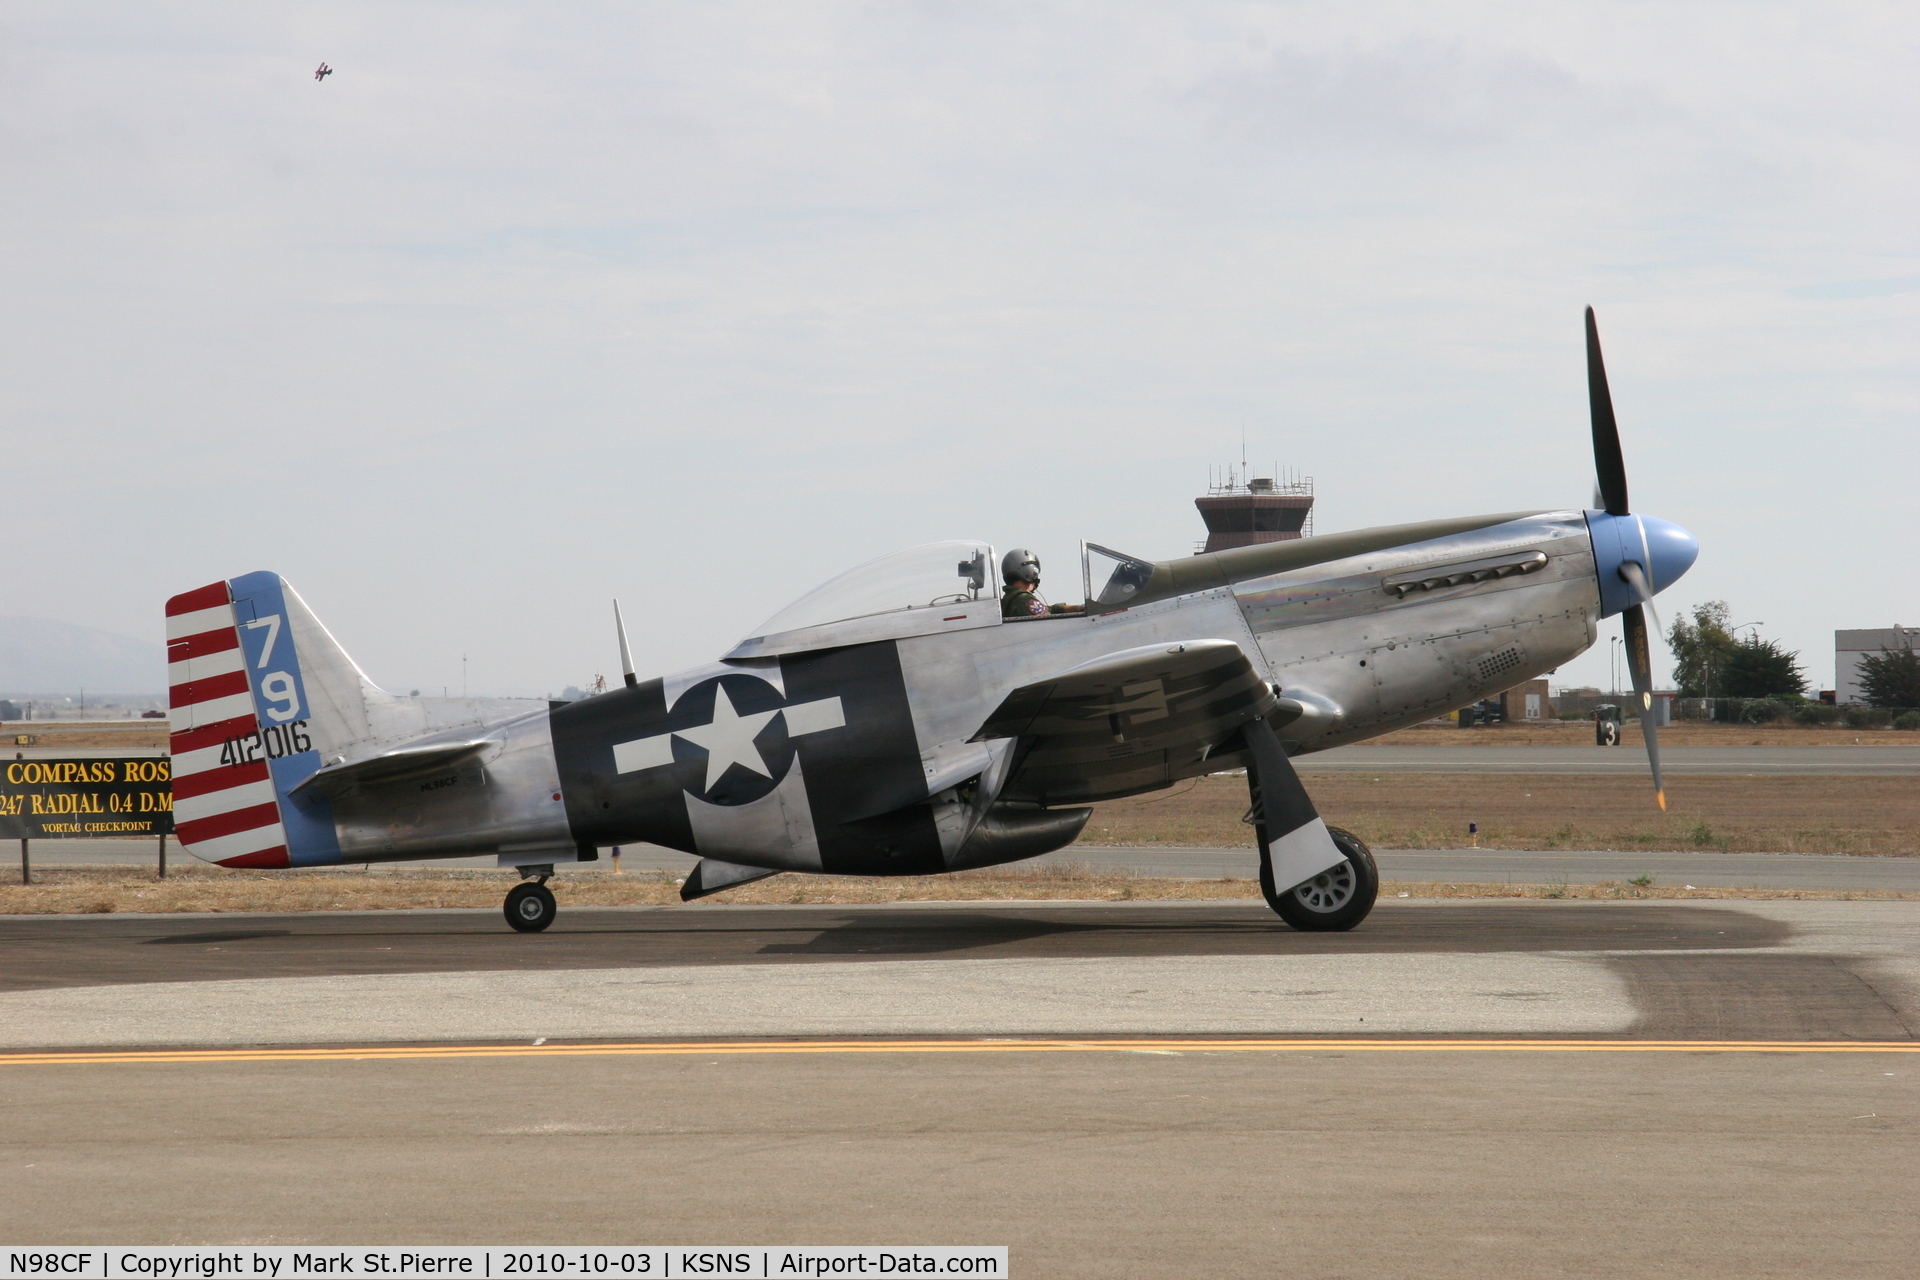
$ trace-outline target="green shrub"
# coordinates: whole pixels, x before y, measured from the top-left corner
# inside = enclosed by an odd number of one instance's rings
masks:
[[[1858,673],[1861,693],[1868,704],[1877,707],[1912,709],[1920,705],[1920,655],[1910,647],[1893,650],[1883,650],[1879,655],[1864,655],[1859,664]]]
[[[1791,717],[1795,722],[1804,725],[1832,725],[1838,723],[1841,717],[1841,711],[1837,707],[1816,703],[1806,703],[1795,708]]]
[[[1880,709],[1865,707],[1850,707],[1845,709],[1844,717],[1847,727],[1857,729],[1871,728],[1887,723],[1887,713]]]
[[[1897,730],[1913,731],[1920,730],[1920,710],[1909,710],[1895,717],[1892,722],[1892,727]]]
[[[1743,722],[1760,724],[1778,721],[1787,714],[1787,708],[1782,702],[1771,699],[1758,699],[1747,702],[1739,717]]]

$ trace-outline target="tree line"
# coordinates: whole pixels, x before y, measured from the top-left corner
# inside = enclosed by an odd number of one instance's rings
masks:
[[[1710,600],[1675,620],[1666,637],[1674,657],[1674,679],[1681,697],[1804,699],[1807,685],[1797,651],[1787,651],[1779,642],[1761,638],[1756,627],[1742,638],[1733,634],[1727,602]],[[1920,708],[1920,653],[1905,647],[1863,657],[1859,666],[1862,697],[1871,707]]]

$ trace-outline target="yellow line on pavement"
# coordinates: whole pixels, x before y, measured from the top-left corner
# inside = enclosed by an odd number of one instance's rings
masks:
[[[1656,1053],[1920,1053],[1920,1041],[1816,1041],[1516,1039],[1264,1038],[1210,1039],[1179,1038],[1075,1039],[970,1038],[919,1040],[852,1039],[834,1040],[710,1041],[505,1045],[476,1045],[68,1051],[0,1054],[0,1066],[328,1061],[611,1056],[715,1056],[944,1053],[1040,1053],[1063,1052],[1185,1054],[1236,1052],[1307,1053],[1453,1052]]]

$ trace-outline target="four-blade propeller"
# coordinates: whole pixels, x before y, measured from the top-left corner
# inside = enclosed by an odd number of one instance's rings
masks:
[[[1625,467],[1593,310],[1590,306],[1585,311],[1586,348],[1591,420],[1598,496],[1605,513],[1623,518],[1630,515]],[[1643,735],[1660,809],[1667,809],[1653,713],[1651,661],[1645,612],[1654,592],[1640,564],[1628,559],[1619,566],[1619,574],[1633,589],[1635,601],[1621,612],[1626,652]]]

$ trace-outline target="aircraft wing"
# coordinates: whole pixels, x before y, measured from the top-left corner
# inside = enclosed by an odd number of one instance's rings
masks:
[[[1221,638],[1120,650],[1011,691],[971,740],[1016,738],[1015,760],[998,798],[1049,805],[1076,804],[1142,792],[1209,770],[1202,764],[1222,746],[1245,750],[1241,727],[1274,711],[1277,699],[1237,643]]]

